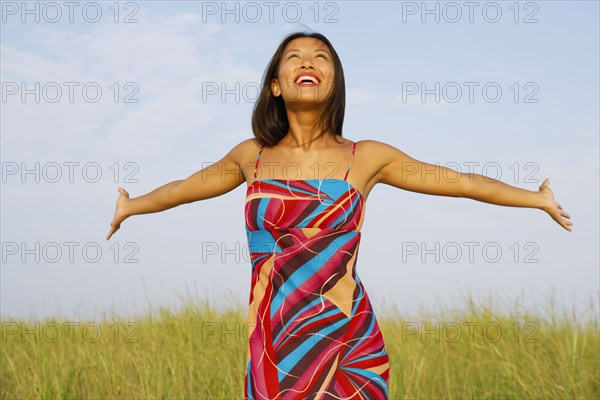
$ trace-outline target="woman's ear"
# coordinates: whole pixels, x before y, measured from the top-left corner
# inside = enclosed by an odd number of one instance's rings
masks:
[[[271,90],[273,94],[275,97],[279,97],[281,94],[281,92],[278,81],[277,79],[272,79],[271,84]]]

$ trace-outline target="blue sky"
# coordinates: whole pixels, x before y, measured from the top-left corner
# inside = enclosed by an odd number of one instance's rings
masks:
[[[421,2],[275,2],[271,21],[266,3],[227,3],[233,13],[225,13],[220,2],[119,2],[118,13],[112,2],[80,3],[69,22],[69,9],[56,10],[29,2],[31,13],[25,13],[20,2],[2,2],[1,49],[2,262],[0,314],[4,317],[48,316],[91,317],[109,309],[124,315],[144,310],[148,304],[179,304],[181,292],[214,298],[216,303],[229,296],[247,305],[250,286],[250,264],[247,258],[243,211],[245,184],[223,196],[128,220],[110,242],[105,242],[120,184],[135,198],[173,180],[182,179],[216,161],[239,142],[251,137],[252,87],[260,83],[264,69],[285,34],[306,28],[326,34],[342,59],[346,79],[347,101],[344,136],[354,141],[372,139],[388,143],[419,160],[483,174],[525,189],[536,191],[545,177],[574,223],[574,232],[566,232],[540,210],[496,206],[467,199],[429,196],[378,184],[368,196],[357,270],[377,311],[390,304],[407,313],[417,312],[419,305],[461,307],[464,292],[483,298],[491,293],[509,302],[519,297],[525,306],[545,308],[553,292],[564,307],[586,314],[591,302],[598,311],[599,281],[599,80],[598,1],[559,1],[478,3],[469,22],[469,8],[428,1],[429,10],[439,8],[439,21],[421,9]],[[207,84],[235,90],[236,84],[249,90],[222,98],[206,93]],[[438,82],[441,100],[436,103],[434,95],[406,94],[407,85],[434,91]],[[477,243],[471,263],[466,243]],[[438,247],[439,261],[425,251]],[[498,87],[503,92],[496,102],[491,99]],[[470,102],[468,85],[475,88]]]

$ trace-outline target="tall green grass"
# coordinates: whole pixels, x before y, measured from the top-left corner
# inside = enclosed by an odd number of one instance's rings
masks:
[[[179,309],[157,307],[134,319],[105,317],[100,321],[79,321],[77,326],[64,319],[49,319],[34,321],[3,320],[1,329],[0,392],[4,399],[242,399],[248,336],[246,305],[235,302],[228,308],[218,310],[209,300],[188,298]],[[390,378],[389,391],[391,399],[600,399],[600,335],[597,310],[592,308],[584,321],[578,320],[575,314],[553,310],[548,318],[516,308],[501,312],[487,304],[478,304],[469,296],[462,311],[440,310],[415,317],[403,316],[394,308],[375,309],[390,358]]]

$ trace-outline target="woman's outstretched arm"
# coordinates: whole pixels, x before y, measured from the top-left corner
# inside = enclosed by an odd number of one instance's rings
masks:
[[[107,241],[119,229],[121,224],[126,218],[135,215],[160,212],[180,205],[214,197],[224,194],[238,187],[245,180],[239,160],[244,146],[248,146],[248,141],[244,141],[235,147],[219,161],[197,172],[185,179],[170,182],[142,196],[130,199],[127,191],[119,186],[119,194],[117,201],[116,208],[110,230],[106,238]]]
[[[544,180],[537,191],[531,191],[508,185],[500,181],[474,173],[463,173],[444,167],[419,161],[410,157],[395,147],[377,141],[370,141],[371,149],[377,155],[378,171],[376,181],[414,192],[436,195],[469,198],[479,201],[504,206],[536,208],[545,211],[554,220],[566,230],[571,231],[572,222],[568,220],[571,216],[563,210],[561,205],[555,201],[553,193],[549,186],[549,179]]]

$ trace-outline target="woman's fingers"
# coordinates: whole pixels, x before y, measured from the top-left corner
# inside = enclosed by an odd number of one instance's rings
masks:
[[[116,226],[111,223],[111,228],[107,236],[106,240],[109,240],[112,235],[120,228],[120,224],[116,225]]]
[[[570,218],[570,215],[567,213],[563,211],[561,211],[560,214],[560,216],[557,222],[567,230],[570,231],[572,231],[571,227],[573,224],[574,223],[566,218]]]
[[[571,218],[570,214],[564,211],[562,205],[553,199],[552,191],[549,187],[550,182],[549,178],[545,178],[539,188],[540,191],[544,190],[551,195],[552,202],[546,207],[544,209],[554,220],[566,230],[570,231],[573,230],[569,227],[573,225],[573,223],[567,219]]]
[[[120,197],[117,200],[117,204],[115,212],[115,217],[114,215],[113,220],[110,224],[111,228],[105,240],[109,240],[112,235],[120,228],[120,222],[116,222],[119,214],[119,201]],[[120,187],[118,187],[118,191],[121,197],[122,196],[126,196],[124,197],[129,198],[129,194],[128,193],[124,188]]]

